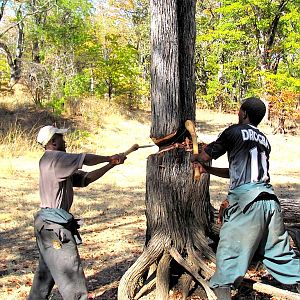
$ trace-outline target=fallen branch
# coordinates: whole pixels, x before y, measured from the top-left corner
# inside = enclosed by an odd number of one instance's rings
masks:
[[[141,298],[145,293],[149,291],[155,286],[156,282],[156,277],[154,278],[146,284],[139,290],[134,298],[134,300],[137,300]]]
[[[183,267],[200,283],[204,289],[206,293],[209,300],[215,300],[217,299],[215,295],[208,285],[207,281],[202,278],[189,264],[180,254],[176,248],[172,247],[170,250],[170,254],[175,260],[178,263]]]
[[[264,284],[263,283],[248,279],[244,279],[241,285],[248,287],[260,293],[262,293],[276,297],[279,297],[286,300],[299,300],[300,298],[300,294],[278,288],[270,285]]]

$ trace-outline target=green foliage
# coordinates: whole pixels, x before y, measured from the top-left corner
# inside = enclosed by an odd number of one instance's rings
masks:
[[[285,73],[279,73],[277,74],[267,74],[266,77],[268,82],[272,82],[272,84],[277,91],[288,91],[296,93],[300,93],[300,77],[296,78]]]
[[[206,102],[207,107],[220,107],[220,100],[223,108],[231,107],[233,103],[237,103],[246,96],[258,94],[263,95],[267,93],[266,83],[271,77],[281,91],[287,90],[298,91],[299,85],[300,70],[299,66],[300,9],[299,0],[292,0],[288,2],[259,0],[224,0],[220,2],[208,1],[197,2],[198,7],[196,19],[197,23],[196,56],[197,86],[197,98],[200,103]]]
[[[47,22],[44,23],[43,30],[45,41],[58,48],[62,47],[63,52],[64,51],[69,48],[73,48],[78,46],[78,45],[86,40],[87,29],[89,26],[88,18],[92,7],[90,3],[86,0],[72,0],[74,1],[59,0],[56,4],[55,9],[51,10],[52,13],[48,15]]]
[[[63,111],[65,103],[66,103],[66,99],[64,97],[58,98],[54,97],[49,101],[47,102],[46,107],[51,108],[54,114],[59,115],[61,115]]]
[[[0,56],[0,83],[8,84],[7,83],[9,82],[10,74],[9,66],[8,65],[5,57],[1,55]]]
[[[52,2],[45,0],[12,2],[14,11],[21,7],[22,15],[27,17],[23,20],[25,27],[25,41],[22,58],[23,76],[34,75],[35,81],[31,82],[26,78],[35,102],[50,106],[57,113],[62,113],[66,108],[67,104],[92,95],[122,104],[128,107],[138,107],[144,99],[149,99],[150,83],[150,37],[149,4],[147,0],[110,0],[97,2],[89,0],[59,0]],[[199,106],[227,110],[235,109],[242,98],[252,95],[265,95],[269,92],[267,84],[271,81],[279,94],[287,92],[297,95],[300,90],[300,6],[299,0],[280,1],[252,0],[233,0],[211,1],[197,1],[196,22],[197,26],[196,47],[196,95]],[[17,38],[18,31],[16,27],[1,38],[12,48]],[[0,56],[0,69],[3,81],[9,79],[9,70],[3,56]],[[10,23],[22,17],[20,13],[11,16]]]
[[[60,93],[54,92],[50,100],[46,102],[45,106],[51,108],[54,113],[60,116],[64,112],[67,105],[72,107],[72,102],[76,102],[82,96],[87,93],[89,86],[89,82],[90,78],[84,74],[78,74],[73,77],[67,79],[64,77],[60,78],[61,89]]]
[[[70,151],[74,151],[75,152],[80,150],[81,152],[82,150],[82,146],[87,140],[90,136],[91,135],[90,132],[83,130],[75,129],[77,130],[73,130],[66,136],[67,142],[67,146]]]
[[[149,79],[146,74],[145,68],[141,61],[143,53],[140,49],[142,44],[141,27],[139,22],[140,6],[137,7],[137,12],[133,2],[123,6],[118,2],[111,8],[104,12],[100,12],[93,20],[94,25],[90,35],[90,40],[86,43],[86,47],[84,51],[87,55],[84,58],[92,64],[85,70],[89,70],[95,84],[94,91],[98,96],[106,97],[110,100],[114,99],[118,102],[130,107],[137,107],[143,98],[149,94]],[[119,5],[121,5],[122,9],[118,9]],[[127,9],[131,10],[130,14]]]
[[[89,74],[84,73],[82,74],[77,74],[73,77],[66,81],[66,82],[63,88],[63,93],[65,96],[70,98],[79,97],[83,95],[87,92],[89,88],[90,80]]]

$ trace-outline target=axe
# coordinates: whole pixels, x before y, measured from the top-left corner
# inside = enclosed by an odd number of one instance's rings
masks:
[[[157,145],[142,145],[134,144],[134,145],[129,148],[129,149],[124,152],[125,157],[126,156],[131,153],[141,148],[146,148],[155,146]]]
[[[134,144],[134,145],[129,148],[129,149],[122,153],[123,154],[126,156],[131,153],[141,148],[146,148],[155,146],[157,145],[141,145],[141,146],[137,144]],[[118,162],[119,164],[119,159],[115,159],[115,160],[112,161],[116,163]]]

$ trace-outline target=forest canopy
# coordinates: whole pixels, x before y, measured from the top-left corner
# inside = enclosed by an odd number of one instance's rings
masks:
[[[69,1],[29,0],[14,1],[10,0],[1,0],[0,5],[0,80],[2,92],[12,87],[18,82],[26,85],[31,93],[33,104],[53,108],[57,113],[61,113],[66,102],[79,101],[83,97],[93,95],[134,108],[150,101],[150,28],[149,5],[148,0],[108,0],[104,1],[80,0]],[[289,114],[296,119],[300,95],[300,0],[233,0],[209,1],[197,1],[196,22],[197,28],[195,62],[196,76],[196,97],[198,106],[213,109],[228,110],[235,109],[241,99],[251,95],[258,95],[271,104],[271,113],[277,118],[283,115]]]

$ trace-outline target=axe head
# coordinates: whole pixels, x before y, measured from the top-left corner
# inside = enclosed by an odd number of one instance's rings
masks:
[[[137,148],[145,148],[157,146],[155,145],[142,145]]]

